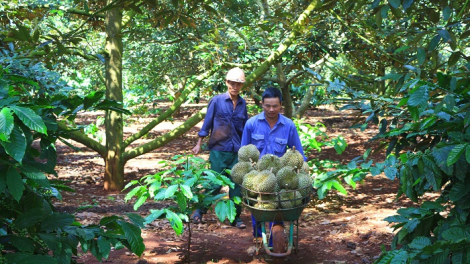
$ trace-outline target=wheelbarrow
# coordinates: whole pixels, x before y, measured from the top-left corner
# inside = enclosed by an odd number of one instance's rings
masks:
[[[271,193],[256,192],[241,186],[242,194],[242,202],[244,206],[250,210],[254,217],[261,226],[262,234],[262,243],[267,254],[274,257],[274,263],[283,263],[285,257],[289,255],[293,252],[297,253],[298,249],[299,229],[298,221],[303,210],[309,203],[313,188],[309,186],[296,190],[285,190],[282,192],[291,192],[290,199],[282,199],[279,192]],[[286,244],[284,233],[285,229],[284,224],[279,224],[279,222],[289,222],[289,227]],[[266,230],[265,223],[274,222],[268,236]],[[269,236],[272,236],[272,249],[268,246]],[[286,204],[293,205],[291,208],[286,208]],[[257,253],[261,247],[257,246]]]

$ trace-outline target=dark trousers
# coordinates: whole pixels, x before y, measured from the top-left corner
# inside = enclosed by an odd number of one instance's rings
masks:
[[[226,169],[231,169],[238,161],[238,152],[216,151],[210,151],[209,161],[211,165],[211,169],[228,177],[233,182],[230,175],[225,172]],[[229,188],[229,196],[233,201],[233,198],[237,196],[241,198],[241,189],[238,184],[234,183],[235,184],[234,188]],[[234,222],[239,222],[242,209],[241,204],[235,204],[236,212],[236,216]],[[223,186],[217,185],[211,190],[213,195],[219,194],[222,187]],[[206,213],[208,208],[201,208],[199,209],[202,213]]]

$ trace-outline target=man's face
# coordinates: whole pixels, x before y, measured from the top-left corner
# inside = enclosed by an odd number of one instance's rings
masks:
[[[237,96],[240,92],[241,89],[243,85],[243,83],[237,82],[226,80],[226,84],[228,88],[229,93],[233,96]]]
[[[265,113],[265,116],[269,118],[277,118],[282,106],[282,104],[279,99],[279,98],[275,97],[277,98],[265,98],[262,103],[262,106]]]

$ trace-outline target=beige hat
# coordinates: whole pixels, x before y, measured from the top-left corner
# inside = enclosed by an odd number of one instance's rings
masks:
[[[226,76],[226,80],[235,82],[244,83],[245,81],[245,75],[242,69],[237,67],[235,68],[231,68],[233,69],[229,70]]]

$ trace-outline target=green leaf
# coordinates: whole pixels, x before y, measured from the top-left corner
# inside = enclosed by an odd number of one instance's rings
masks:
[[[14,236],[10,236],[10,243],[14,246],[20,251],[31,253],[33,253],[35,250],[35,246],[32,240],[26,237],[20,237],[13,235]]]
[[[10,140],[9,142],[5,142],[1,141],[0,143],[2,144],[5,149],[5,150],[10,156],[21,164],[26,150],[26,138],[22,131],[18,126],[14,126],[14,127],[11,134],[10,135]]]
[[[13,129],[14,125],[14,118],[10,109],[6,107],[0,111],[0,140],[5,141],[7,141]]]
[[[463,197],[469,193],[470,189],[468,186],[461,182],[456,182],[452,187],[452,188],[449,193],[449,199],[454,202],[459,200]]]
[[[10,108],[26,126],[33,130],[43,134],[47,135],[47,128],[40,116],[38,115],[32,110],[31,109],[17,106],[10,106]]]
[[[132,224],[122,221],[117,221],[118,223],[122,228],[127,241],[131,247],[130,250],[134,253],[140,257],[145,249],[145,246],[143,242],[143,238],[141,236],[141,229],[136,226]]]
[[[391,263],[396,264],[406,264],[408,259],[408,252],[404,251],[400,251],[395,255],[391,261]]]
[[[9,255],[8,253],[5,257],[6,257],[7,261],[6,263],[12,263],[31,264],[57,264],[57,260],[52,257],[48,255],[29,255],[29,253],[26,257],[22,257],[20,261],[10,260],[11,256],[7,256]],[[11,254],[12,255],[17,255],[18,253],[14,254]]]
[[[427,89],[428,88],[424,85],[423,85],[414,90],[410,97],[408,101],[408,106],[417,107],[421,106],[425,106],[427,103],[429,96]]]
[[[175,196],[176,196],[176,201],[181,211],[184,211],[186,209],[187,205],[187,201],[185,197],[182,193],[183,192],[177,192]]]
[[[21,176],[17,169],[13,167],[10,167],[7,173],[7,178],[6,185],[14,199],[15,199],[18,203],[21,198],[23,194],[24,188],[24,184]]]
[[[145,220],[138,214],[133,213],[130,213],[126,214],[129,219],[133,223],[141,228],[145,228],[144,223]]]
[[[466,148],[466,160],[469,164],[470,162],[470,146],[469,144]]]
[[[165,199],[173,196],[177,190],[178,189],[178,185],[176,184],[177,185],[172,185],[167,188],[165,192]]]
[[[180,185],[181,190],[184,195],[189,199],[192,199],[193,198],[193,194],[191,189],[190,186],[183,184],[184,185]]]
[[[425,62],[426,56],[426,52],[423,48],[419,47],[421,48],[418,48],[417,52],[417,56],[418,64],[421,65]]]
[[[383,7],[382,10],[377,11],[375,14],[375,22],[378,28],[381,28],[382,24],[383,17],[382,14]]]
[[[454,242],[455,243],[457,243],[461,241],[469,238],[469,235],[466,230],[460,227],[452,227],[446,230],[441,233],[442,237],[446,240],[450,240]]]
[[[456,162],[457,162],[460,157],[464,152],[468,144],[460,144],[458,145],[457,145],[451,150],[447,159],[447,166],[450,166]]]
[[[140,197],[139,196],[135,203],[133,207],[135,209],[133,210],[137,210],[141,205],[143,205],[149,196],[149,194],[147,193],[142,194]]]
[[[332,187],[333,187],[339,191],[341,193],[347,195],[347,191],[346,190],[338,181],[334,180],[332,182]]]
[[[111,248],[110,241],[104,237],[102,236],[101,236],[97,239],[97,243],[99,250],[99,251],[102,255],[103,258],[107,259],[111,250]]]
[[[71,225],[74,221],[75,217],[73,215],[64,213],[54,213],[50,215],[49,215],[42,221],[41,226],[41,230],[44,231],[51,231],[57,229],[62,229],[67,226]]]
[[[220,201],[216,204],[215,208],[215,212],[220,221],[223,222],[227,216],[228,215],[227,211],[227,207],[224,201]]]
[[[446,22],[449,19],[452,12],[451,8],[448,6],[444,7],[444,8],[442,12],[443,14],[443,18]]]
[[[396,9],[400,7],[401,3],[400,0],[388,0],[389,5],[394,8]]]
[[[332,141],[334,144],[334,148],[338,154],[342,154],[347,147],[347,143],[343,136],[338,136],[338,137],[333,139]]]
[[[451,54],[448,60],[448,66],[451,67],[455,65],[459,60],[461,56],[461,52],[455,52]]]
[[[59,249],[61,246],[61,242],[60,238],[56,237],[56,235],[51,233],[39,233],[38,236],[44,241],[49,249],[54,250],[52,251]]]
[[[125,202],[126,202],[131,199],[136,195],[137,195],[138,192],[142,190],[142,188],[146,189],[145,188],[144,186],[138,186],[134,188],[126,194],[125,198]]]
[[[181,219],[178,215],[171,211],[166,209],[166,217],[169,221],[172,227],[177,235],[181,235],[183,232],[183,223]]]
[[[412,248],[417,249],[422,249],[427,246],[431,245],[431,240],[429,238],[420,236],[422,237],[417,237],[408,245]]]
[[[159,218],[164,214],[166,213],[166,211],[165,209],[155,210],[151,209],[150,212],[151,214],[146,217],[145,220],[144,224],[148,224],[154,221]]]
[[[26,165],[25,165],[21,167],[21,172],[29,178],[31,179],[38,184],[43,187],[50,187],[50,185],[49,181],[44,173],[38,170],[37,168]]]
[[[393,215],[395,216],[390,216],[385,218],[384,220],[390,223],[406,223],[410,220],[409,219],[401,215]]]
[[[40,208],[34,208],[32,209],[27,211],[19,215],[13,222],[15,224],[16,228],[21,229],[30,227],[36,224],[43,219],[43,210]]]
[[[428,47],[428,51],[432,51],[435,50],[435,49],[438,45],[440,41],[441,37],[440,35],[436,35],[431,41]]]
[[[388,12],[390,9],[391,8],[387,5],[385,5],[381,8],[380,13],[380,17],[382,21],[382,18],[387,18],[388,16]]]
[[[85,96],[85,97],[83,101],[84,107],[85,110],[89,108],[94,104],[98,102],[103,96],[105,92],[103,91],[95,91]]]
[[[227,212],[227,216],[230,223],[232,223],[235,219],[237,213],[236,210],[235,203],[231,200],[226,200]]]
[[[197,177],[193,177],[189,179],[183,184],[183,185],[191,187],[195,184],[198,179]]]
[[[438,34],[440,35],[444,42],[449,42],[447,41],[451,40],[451,37],[448,31],[444,29],[440,29],[442,30],[438,30]]]
[[[394,167],[388,167],[386,168],[385,168],[384,172],[387,178],[391,179],[389,180],[394,180],[396,177],[398,173],[398,169]]]

